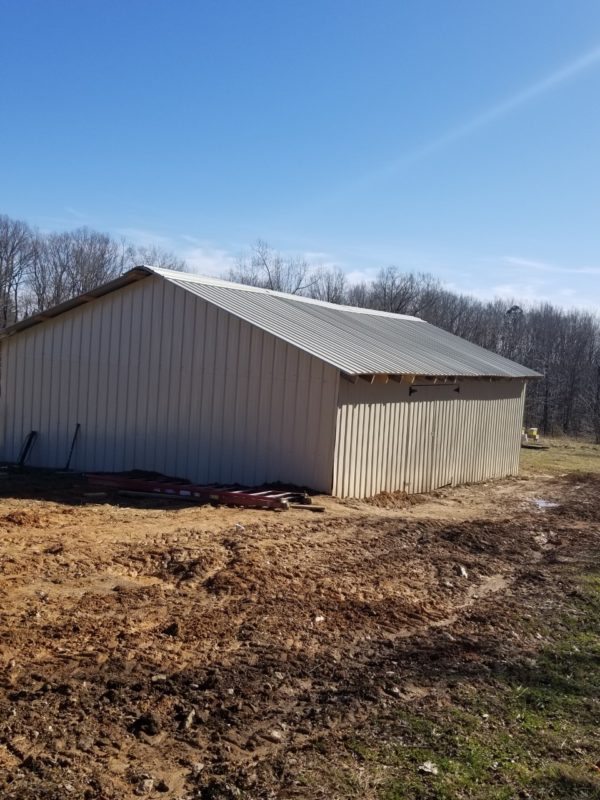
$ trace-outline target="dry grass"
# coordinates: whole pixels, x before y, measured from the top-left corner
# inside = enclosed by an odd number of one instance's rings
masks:
[[[543,444],[549,445],[551,449],[538,451],[529,449],[521,449],[521,470],[524,475],[542,474],[589,473],[600,473],[600,446],[589,442],[566,438],[543,439]]]

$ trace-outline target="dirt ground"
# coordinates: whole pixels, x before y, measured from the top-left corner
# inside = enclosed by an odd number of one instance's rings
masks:
[[[274,512],[171,505],[114,498],[86,501],[77,479],[5,474],[0,477],[0,797],[5,798],[239,798],[285,798],[385,797],[390,771],[369,765],[351,744],[357,736],[400,741],[403,714],[451,705],[464,686],[475,687],[501,666],[534,657],[544,643],[537,620],[558,607],[574,586],[575,573],[598,559],[600,548],[600,476],[591,474],[536,474],[530,471],[521,478],[443,491],[410,502],[390,495],[369,503],[318,498],[327,506],[323,515],[301,510]]]

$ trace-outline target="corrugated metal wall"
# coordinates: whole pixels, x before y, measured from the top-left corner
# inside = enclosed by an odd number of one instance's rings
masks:
[[[523,380],[486,381],[465,379],[460,382],[460,393],[454,393],[452,385],[419,387],[413,395],[409,395],[409,386],[391,381],[386,384],[340,381],[334,472],[333,493],[339,496],[367,497],[384,491],[426,492],[445,485],[480,481],[518,473],[518,468],[525,388]]]
[[[421,387],[410,397],[408,384],[340,380],[338,370],[158,277],[149,277],[2,341],[0,404],[2,415],[1,460],[15,460],[29,430],[40,432],[29,463],[36,466],[63,467],[77,422],[82,424],[71,467],[80,470],[150,469],[203,482],[237,482],[251,484],[279,480],[345,496],[367,497],[383,490],[421,492],[452,483],[472,482],[517,473],[524,397],[524,380],[461,380],[459,395],[449,386]]]
[[[63,467],[77,421],[82,424],[72,463],[72,469],[114,471],[135,468],[150,469],[203,482],[238,482],[250,484],[280,480],[330,492],[339,376],[337,370],[157,277],[150,277],[2,341],[1,407],[3,423],[2,460],[16,460],[26,434],[34,428],[40,435],[28,463],[39,466]]]

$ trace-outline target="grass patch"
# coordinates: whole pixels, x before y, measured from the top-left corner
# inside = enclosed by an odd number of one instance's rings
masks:
[[[600,446],[587,442],[566,438],[558,438],[554,439],[544,439],[543,443],[550,446],[550,450],[541,450],[521,449],[520,465],[523,474],[563,474],[567,472],[596,473],[600,474]]]
[[[466,686],[453,697],[455,705],[442,712],[437,710],[416,715],[405,714],[399,719],[401,733],[398,742],[372,749],[355,742],[353,749],[380,766],[388,775],[379,791],[380,800],[455,800],[462,798],[477,800],[511,800],[515,798],[600,800],[600,738],[598,733],[600,716],[600,578],[599,574],[585,580],[574,607],[558,622],[558,638],[533,661],[508,666],[492,680],[476,687]],[[438,768],[438,775],[421,773],[418,767],[427,761],[433,762]]]

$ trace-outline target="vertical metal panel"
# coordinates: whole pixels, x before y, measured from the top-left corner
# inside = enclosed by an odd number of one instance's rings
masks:
[[[63,467],[77,421],[82,425],[71,467],[77,470],[102,470],[151,469],[200,481],[255,483],[279,480],[331,492],[337,396],[339,376],[338,370],[158,277],[150,277],[2,340],[2,426],[1,459],[16,460],[24,438],[32,428],[40,432],[29,463],[36,466]]]
[[[452,385],[421,387],[411,396],[407,385],[393,382],[386,384],[340,381],[333,490],[336,495],[360,497],[384,491],[426,492],[445,485],[478,482],[488,479],[517,474],[518,470],[525,387],[524,381],[516,380],[485,381],[467,379],[460,381],[460,393],[456,393]]]

